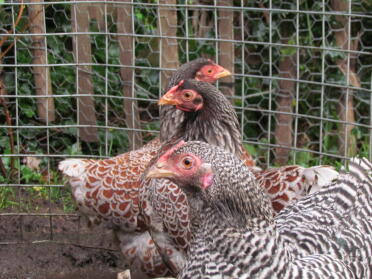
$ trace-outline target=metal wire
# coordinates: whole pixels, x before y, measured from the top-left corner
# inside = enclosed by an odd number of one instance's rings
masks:
[[[126,36],[140,38],[158,39],[163,38],[170,38],[180,40],[202,40],[215,43],[219,42],[242,43],[240,40],[225,39],[217,38],[193,37],[185,38],[187,37],[173,36],[164,36],[155,34],[151,35],[146,34],[126,33],[97,32],[62,32],[60,33],[43,33],[21,34],[12,34],[13,37],[29,37],[38,36],[42,35],[47,37],[73,35],[96,35],[119,36]],[[245,44],[254,45],[261,45],[265,46],[270,45],[278,47],[284,47],[299,48],[313,50],[324,50],[343,53],[349,53],[361,55],[372,55],[372,53],[367,51],[341,50],[337,48],[327,47],[317,47],[304,45],[267,42],[251,41],[247,40],[242,42]],[[36,66],[41,67],[46,65],[40,64],[36,65],[32,64],[32,66]],[[89,65],[89,63],[80,63],[77,65]],[[7,64],[7,66],[11,66],[11,64]],[[0,64],[0,66],[6,66],[4,65]],[[49,66],[54,64],[48,64]],[[23,65],[26,66],[27,64]]]
[[[153,3],[137,2],[114,0],[116,1],[98,0],[91,0],[87,1],[83,0],[77,1],[71,1],[67,2],[62,0],[60,1],[50,1],[44,5],[66,4],[70,5],[73,4],[80,4],[84,3],[97,4],[123,4],[136,6],[151,7],[155,8],[159,7],[182,8],[206,8],[211,10],[217,7],[212,5],[190,4],[183,4],[179,3],[176,5],[171,4]],[[221,5],[223,6],[218,6],[218,8],[228,9],[232,10],[236,10],[263,12],[265,11],[283,13],[299,13],[304,14],[327,15],[338,15],[359,17],[368,18],[372,18],[372,15],[357,13],[335,12],[326,11],[328,12],[313,11],[295,10],[289,9],[271,8],[267,8],[245,7],[239,6],[235,7],[231,6],[225,6]],[[37,5],[40,3],[30,2],[25,1],[22,3],[18,2],[7,3],[7,5],[12,6],[19,6],[23,4],[32,5]]]
[[[203,55],[220,62],[221,48],[220,43],[231,43],[236,50],[230,54],[234,62],[235,96],[231,97],[238,114],[244,141],[262,167],[278,164],[277,152],[281,149],[287,152],[287,163],[310,165],[325,163],[340,166],[351,156],[360,155],[372,158],[372,17],[366,5],[349,1],[345,11],[336,11],[328,1],[292,1],[292,6],[281,1],[231,1],[234,5],[222,5],[217,1],[178,1],[177,5],[145,1],[70,1],[26,2],[26,11],[22,16],[22,25],[14,27],[21,3],[17,0],[2,4],[0,15],[4,19],[0,28],[0,42],[7,31],[11,31],[1,47],[2,51],[14,43],[12,50],[3,57],[0,52],[0,81],[6,86],[0,97],[4,100],[11,116],[9,125],[5,110],[0,112],[0,159],[8,174],[0,173],[0,192],[6,199],[0,199],[0,218],[20,217],[19,242],[0,241],[0,244],[23,243],[23,217],[49,217],[49,236],[38,241],[55,241],[55,216],[77,216],[56,206],[56,191],[63,191],[63,182],[56,165],[64,158],[104,159],[128,151],[137,133],[142,135],[146,142],[158,134],[158,115],[153,106],[167,81],[162,79],[161,71],[175,71],[167,61],[165,39],[176,39],[181,64]],[[160,8],[177,9],[177,35],[168,37],[158,21]],[[290,144],[278,144],[276,129],[280,116],[290,116],[294,119],[290,124],[293,130]],[[118,23],[113,9],[130,4],[132,32],[118,32]],[[227,39],[220,34],[219,15],[221,9],[231,11],[233,16],[233,39]],[[32,33],[29,28],[22,29],[29,22],[33,24],[27,9],[41,5],[44,18],[42,31]],[[119,38],[131,39],[133,65],[121,65]],[[26,211],[24,204],[30,194],[47,201],[46,212]],[[278,99],[287,82],[295,83],[294,89],[290,93],[294,103],[285,110]],[[35,64],[33,40],[42,36],[44,54],[48,63]],[[37,94],[34,69],[44,67],[45,82],[42,87],[45,95]],[[292,57],[294,76],[284,78],[280,63],[285,57]],[[87,63],[85,53],[78,51],[81,36],[89,37],[87,48],[91,54]],[[50,90],[54,93],[48,97],[55,105],[54,110],[47,100],[45,119],[41,115],[40,105],[46,100],[45,94]],[[82,13],[81,4],[89,20],[89,28],[85,30],[78,26]],[[93,93],[78,87],[86,75],[90,76]],[[81,100],[92,99],[91,115],[86,116]],[[123,108],[123,103],[132,101],[131,124]],[[335,34],[344,28],[347,40],[342,47]],[[130,81],[122,80],[120,70],[134,71]],[[124,82],[131,82],[130,92],[122,92]],[[96,140],[87,140],[87,131],[92,132]],[[14,147],[11,146],[9,131],[14,133]],[[352,111],[353,117],[342,119],[340,112],[349,115]],[[18,205],[6,207],[7,200]],[[93,14],[92,7],[99,9],[99,13]],[[347,20],[341,28],[340,18]],[[26,160],[37,160],[34,166]],[[93,122],[83,122],[86,117]],[[223,80],[217,84],[222,88]]]

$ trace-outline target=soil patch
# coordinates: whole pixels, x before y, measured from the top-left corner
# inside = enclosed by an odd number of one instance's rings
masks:
[[[93,279],[115,279],[118,273],[126,269],[121,253],[117,249],[111,232],[102,226],[91,229],[86,226],[84,221],[76,216],[0,216],[0,243],[0,267],[0,279],[72,279],[77,278],[82,279],[86,278]],[[52,210],[58,214],[58,210]]]

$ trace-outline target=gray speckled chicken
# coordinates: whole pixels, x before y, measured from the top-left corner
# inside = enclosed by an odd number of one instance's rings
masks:
[[[234,155],[214,146],[201,142],[185,142],[181,141],[166,152],[151,166],[147,173],[148,178],[167,178],[178,184],[187,196],[190,206],[192,240],[186,264],[178,278],[358,278],[371,278],[372,234],[372,181],[371,177],[372,165],[367,159],[353,159],[350,163],[350,173],[341,174],[337,180],[316,193],[308,196],[296,203],[287,207],[274,218],[270,201],[248,168]]]
[[[205,82],[193,80],[186,80],[173,87],[160,99],[159,104],[172,105],[184,113],[181,123],[171,132],[175,135],[170,141],[171,143],[182,139],[187,141],[198,140],[220,147],[236,155],[248,166],[252,166],[250,157],[244,151],[240,126],[235,110],[228,99],[214,86]],[[143,211],[143,215],[147,217],[147,224],[151,224],[152,230],[152,236],[164,258],[176,275],[182,268],[190,240],[190,231],[187,198],[180,188],[167,179],[151,181],[141,188],[140,199],[142,203],[140,207]],[[266,190],[272,203],[274,210],[278,211],[287,205],[300,199],[311,191],[316,191],[339,175],[331,166],[317,166],[310,168],[293,165],[264,170],[251,169],[255,176],[260,186]]]

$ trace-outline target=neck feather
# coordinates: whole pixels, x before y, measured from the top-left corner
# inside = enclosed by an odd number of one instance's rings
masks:
[[[169,140],[173,135],[174,137],[174,132],[183,119],[183,112],[179,111],[173,106],[163,106],[159,108],[160,110],[160,138],[162,142]],[[197,72],[203,66],[212,63],[204,58],[200,58],[187,63],[182,65],[177,71],[173,73],[166,88],[165,88],[164,92],[166,92],[176,85],[182,80],[194,79]]]
[[[192,190],[197,188],[190,186],[185,188],[191,189],[191,191],[185,191],[191,206],[191,216],[196,222],[201,221],[206,218],[201,217],[204,212],[211,212],[230,227],[255,228],[264,224],[269,225],[273,223],[273,210],[269,199],[263,188],[259,186],[254,176],[243,163],[239,161],[240,165],[236,167],[239,168],[239,175],[233,177],[225,174],[234,171],[228,167],[213,166],[214,172],[218,174],[214,178],[212,186],[204,192],[201,190]],[[222,162],[226,158],[221,158]]]
[[[213,96],[211,99],[206,101],[202,110],[195,112],[183,112],[184,115],[183,120],[176,130],[175,137],[187,141],[202,141],[222,148],[234,154],[240,158],[243,154],[242,143],[242,138],[240,130],[240,126],[235,111],[227,99],[219,100],[217,96]]]

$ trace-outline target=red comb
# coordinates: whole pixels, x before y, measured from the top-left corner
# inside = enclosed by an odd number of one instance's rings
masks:
[[[172,87],[163,95],[165,95],[169,94],[168,96],[175,93],[178,89],[178,87],[182,85],[184,82],[184,80],[182,80],[178,83],[179,84]]]
[[[158,160],[158,162],[165,161],[170,157],[173,152],[181,147],[186,143],[184,142],[186,141],[182,140],[181,141],[177,143],[177,144],[173,146],[164,153]]]

